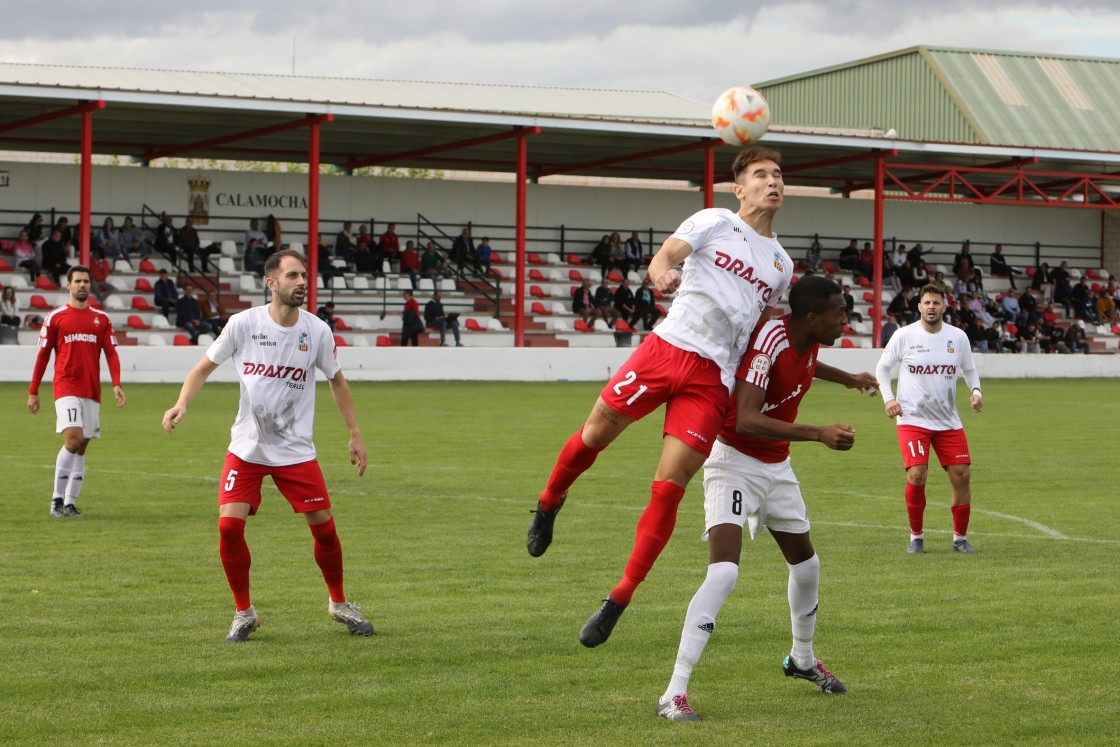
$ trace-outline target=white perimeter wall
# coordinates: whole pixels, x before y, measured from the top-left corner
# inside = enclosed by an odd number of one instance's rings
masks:
[[[553,381],[607,381],[633,349],[396,348],[388,348],[346,348],[338,352],[345,376],[352,381],[444,380]],[[1053,378],[1120,377],[1120,355],[975,355],[981,378]],[[121,360],[123,384],[136,383],[180,383],[205,352],[202,348],[127,346],[118,348]],[[37,350],[36,346],[0,346],[0,381],[29,381]],[[822,361],[846,370],[874,372],[881,350],[830,349],[821,353]],[[228,361],[211,376],[212,381],[236,381],[235,368]],[[48,368],[47,381],[53,374],[53,368]],[[108,380],[103,361],[103,378]]]
[[[514,221],[513,184],[337,176],[321,178],[321,231],[328,236],[340,230],[336,219],[349,217],[360,223],[373,215],[382,227],[388,221],[398,222],[400,235],[408,237],[418,212],[443,225],[474,223],[512,225]],[[918,203],[887,202],[885,213],[885,235],[909,243],[915,240],[938,243],[938,250],[955,252],[960,241],[968,237],[980,257],[990,253],[989,243],[1100,246],[1102,233],[1101,211]],[[658,243],[686,217],[703,205],[698,191],[592,187],[529,184],[526,222],[532,226],[571,226],[626,231],[654,227]],[[96,166],[92,172],[92,211],[121,217],[138,214],[142,204],[178,215],[188,213],[188,178],[199,172],[192,170]],[[70,165],[13,162],[0,164],[0,169],[10,171],[10,187],[0,189],[0,209],[28,211],[28,215],[0,215],[0,222],[26,222],[32,211],[62,210],[74,223],[77,219],[78,168]],[[294,208],[219,206],[217,194],[294,196],[307,199],[307,175],[217,171],[203,173],[210,181],[210,214],[220,226],[224,217],[273,214],[287,222],[285,240],[305,240],[295,222],[306,220],[306,210]],[[872,200],[788,197],[777,224],[778,234],[868,237],[872,234]],[[716,206],[734,208],[737,204],[728,192],[717,193]],[[233,225],[242,232],[246,226],[239,220]],[[838,251],[842,242],[825,248]]]

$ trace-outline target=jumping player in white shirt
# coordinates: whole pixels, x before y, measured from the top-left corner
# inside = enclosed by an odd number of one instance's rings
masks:
[[[902,328],[892,336],[877,365],[876,378],[880,384],[887,416],[897,419],[898,438],[907,475],[905,497],[911,532],[907,553],[924,553],[923,519],[926,502],[925,490],[930,449],[934,449],[943,468],[947,471],[952,487],[953,551],[967,553],[977,552],[967,539],[971,499],[969,449],[955,400],[957,378],[962,375],[971,391],[970,404],[976,413],[982,412],[982,393],[968,338],[964,331],[943,322],[945,307],[943,292],[934,286],[926,284],[919,293],[919,321]],[[896,364],[900,367],[897,399],[892,395],[890,372]]]
[[[527,536],[527,549],[533,558],[542,555],[551,543],[555,518],[575,480],[593,464],[598,454],[634,422],[665,403],[666,411],[661,454],[651,490],[651,499],[638,522],[633,550],[621,581],[580,630],[580,643],[591,648],[606,642],[619,617],[670,538],[685,489],[710,452],[720,427],[736,371],[754,328],[789,287],[793,263],[773,234],[773,220],[785,196],[778,152],[756,146],[740,153],[732,166],[734,195],[740,200],[739,212],[710,208],[692,215],[665,241],[649,266],[649,275],[660,292],[678,294],[665,320],[647,337],[603,389],[584,425],[567,440],[538,502]]]
[[[355,412],[351,392],[338,364],[334,338],[327,324],[303,308],[308,276],[303,255],[291,249],[273,253],[265,263],[265,282],[272,295],[271,303],[236,313],[185,380],[176,404],[163,415],[163,427],[170,436],[209,376],[223,361],[232,358],[240,381],[240,403],[219,485],[220,556],[235,602],[235,616],[226,642],[241,643],[260,626],[260,617],[252,605],[249,590],[250,553],[244,538],[247,517],[256,513],[261,501],[262,478],[269,475],[296,512],[304,514],[314,540],[314,557],[321,570],[329,592],[328,615],[357,635],[371,636],[374,628],[344,594],[342,552],[325,484],[312,438],[315,402],[315,367],[327,377],[333,398],[350,433],[349,454],[361,477],[367,467],[367,455]]]
[[[810,681],[827,694],[845,694],[846,688],[814,655],[813,642],[818,613],[820,561],[810,539],[806,506],[790,460],[790,441],[818,441],[835,450],[846,451],[854,447],[855,431],[844,423],[818,426],[795,423],[800,404],[816,379],[835,382],[874,396],[876,383],[870,373],[851,374],[818,361],[819,346],[834,344],[848,320],[841,287],[820,275],[803,277],[789,292],[790,315],[760,324],[737,372],[738,382],[719,439],[704,466],[705,522],[710,560],[705,579],[688,606],[672,677],[657,707],[657,715],[675,721],[700,721],[689,703],[688,686],[691,675],[715,628],[718,612],[737,584],[745,524],[753,541],[765,526],[779,546],[789,569],[788,591],[793,645],[782,666],[784,675]]]

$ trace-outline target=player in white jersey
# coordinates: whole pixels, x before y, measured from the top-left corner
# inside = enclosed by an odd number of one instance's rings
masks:
[[[790,283],[793,263],[773,234],[773,220],[783,201],[784,189],[778,152],[756,147],[742,151],[733,163],[733,191],[740,203],[739,210],[706,209],[690,217],[664,243],[649,265],[649,275],[660,292],[678,294],[665,320],[642,343],[605,386],[584,425],[565,444],[540,499],[527,535],[527,548],[533,558],[542,555],[551,543],[555,518],[576,478],[590,467],[599,453],[631,424],[665,403],[666,409],[661,455],[651,490],[651,498],[638,523],[633,550],[621,581],[583,627],[579,636],[582,644],[591,648],[606,641],[618,619],[671,536],[679,504],[693,475],[700,469],[717,436],[740,359],[756,325],[780,299]]]
[[[907,475],[905,497],[911,532],[908,553],[924,553],[924,513],[926,502],[925,489],[930,448],[935,450],[943,468],[947,471],[952,487],[953,551],[968,553],[977,552],[967,539],[971,500],[969,448],[955,402],[957,379],[961,375],[970,389],[970,405],[976,413],[982,412],[982,393],[968,338],[964,331],[943,322],[945,307],[943,292],[935,286],[926,285],[919,292],[919,321],[902,328],[892,336],[877,365],[876,378],[880,384],[887,416],[897,419],[898,438]],[[896,365],[900,368],[897,398],[892,394],[890,372]]]
[[[303,308],[308,278],[304,256],[291,249],[273,253],[265,263],[265,282],[272,295],[271,303],[235,314],[183,383],[177,403],[163,415],[163,427],[170,435],[211,373],[225,360],[232,358],[240,381],[240,403],[219,485],[219,510],[220,556],[235,602],[235,616],[226,642],[244,642],[261,623],[249,594],[250,553],[244,538],[247,517],[256,513],[261,502],[262,478],[269,475],[295,511],[304,514],[314,540],[314,557],[321,570],[329,592],[328,615],[357,635],[372,635],[373,627],[344,594],[342,552],[322,472],[317,462],[313,436],[316,367],[327,377],[333,398],[350,433],[349,450],[351,463],[358,466],[359,477],[365,473],[367,456],[349,387],[338,363],[334,338],[327,324]]]

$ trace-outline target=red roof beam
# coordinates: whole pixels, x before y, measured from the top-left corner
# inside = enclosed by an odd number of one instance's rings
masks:
[[[157,149],[145,149],[143,160],[148,161],[174,156],[193,151],[203,150],[242,140],[265,136],[309,126],[313,124],[320,124],[333,121],[333,114],[309,115],[304,118],[202,141]]]
[[[82,114],[88,111],[94,111],[104,109],[106,105],[102,99],[97,101],[83,102],[74,106],[37,116],[0,125],[0,132],[6,132],[32,126],[59,119]]]
[[[708,142],[715,138],[702,138],[697,141],[683,145],[623,155],[600,160],[575,164],[548,167],[538,170],[535,174],[537,178],[612,166],[616,164],[639,160],[706,148]]]
[[[406,152],[348,159],[347,168],[356,169],[371,166],[377,166],[398,161],[411,159],[439,153],[473,147],[515,138],[524,133],[532,135],[541,133],[541,128],[537,126],[527,127],[516,127],[509,131],[498,133],[491,135],[451,142]]]
[[[822,160],[811,162],[796,164],[783,165],[782,171],[785,175],[797,173],[808,170],[833,166],[873,159],[881,153],[884,157],[888,158],[897,156],[899,151],[895,149],[881,151],[873,150],[855,155]]]

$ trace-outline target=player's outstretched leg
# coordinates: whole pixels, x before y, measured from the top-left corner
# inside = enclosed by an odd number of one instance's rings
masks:
[[[700,716],[693,711],[688,701],[688,693],[684,693],[675,696],[664,702],[659,702],[656,712],[658,716],[674,721],[696,722],[702,720]]]
[[[812,667],[804,669],[800,668],[793,662],[792,657],[787,655],[782,663],[782,669],[785,676],[808,680],[820,688],[821,692],[825,694],[843,694],[847,692],[843,683],[824,667],[822,662],[817,658]]]
[[[346,625],[351,635],[364,636],[371,636],[374,632],[372,624],[362,615],[358,606],[348,601],[338,603],[330,601],[328,607],[328,615],[334,620],[342,624]]]
[[[910,542],[907,548],[907,553],[916,554],[924,553],[924,513],[926,505],[925,484],[917,485],[908,481],[905,490],[905,500],[910,528]]]
[[[978,551],[969,542],[967,538],[967,531],[970,514],[970,504],[959,505],[951,506],[951,510],[953,519],[953,534],[952,551],[962,553],[975,553]]]
[[[592,466],[603,447],[589,447],[583,440],[583,426],[581,429],[570,436],[562,449],[546,486],[540,495],[527,535],[527,550],[532,557],[539,557],[545,553],[551,543],[556,515],[566,499],[568,490],[578,477]]]
[[[247,609],[236,612],[229,633],[225,639],[226,643],[242,643],[247,642],[249,635],[260,627],[260,617],[251,604]]]
[[[244,535],[246,522],[242,518],[221,516],[219,520],[219,554],[235,603],[236,614],[228,636],[225,640],[229,642],[245,642],[250,634],[260,626],[259,617],[251,603],[249,588],[249,573],[251,565],[251,557]]]
[[[608,597],[603,602],[602,606],[586,621],[579,634],[579,640],[585,647],[593,648],[605,642],[610,636],[619,618],[625,609],[625,605],[620,605]]]

